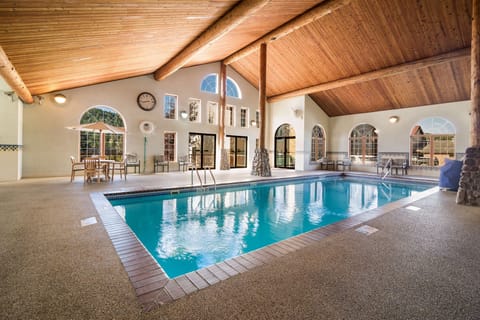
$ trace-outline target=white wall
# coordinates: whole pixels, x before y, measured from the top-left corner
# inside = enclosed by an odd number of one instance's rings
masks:
[[[196,67],[184,68],[162,81],[155,81],[151,75],[132,78],[63,91],[69,102],[60,106],[51,101],[53,95],[46,95],[43,104],[26,105],[24,115],[24,159],[23,169],[24,177],[59,176],[70,174],[69,155],[79,156],[79,132],[67,130],[66,126],[78,125],[83,114],[89,108],[101,105],[111,107],[120,113],[123,117],[127,131],[126,136],[126,152],[136,152],[143,165],[143,156],[144,138],[139,128],[140,122],[147,120],[152,121],[156,128],[154,134],[147,138],[146,172],[153,172],[153,156],[163,154],[163,132],[168,131],[177,132],[177,155],[186,155],[188,151],[188,132],[216,133],[218,145],[218,126],[206,124],[206,109],[207,101],[219,101],[218,95],[200,92],[200,84],[204,76],[211,73],[219,73],[221,64],[215,63]],[[244,136],[248,136],[249,146],[248,166],[251,166],[258,129],[246,128],[239,128],[240,106],[250,108],[250,117],[254,117],[257,107],[258,91],[233,70],[228,67],[227,75],[236,81],[242,91],[242,99],[227,98],[227,103],[236,106],[237,128],[226,128],[226,133]],[[164,119],[163,112],[163,94],[178,94],[179,110],[187,110],[189,97],[201,99],[201,123],[193,123],[180,118],[176,120]],[[157,106],[151,111],[144,111],[137,106],[136,100],[139,93],[145,91],[151,92],[156,96]]]
[[[10,97],[3,92],[11,92],[11,89],[1,77],[0,79],[0,144],[9,145],[22,145],[23,105],[22,101],[14,94]],[[22,174],[22,149],[0,151],[0,181],[10,181],[20,179]]]
[[[329,126],[330,118],[326,114],[309,96],[305,96],[305,124],[304,137],[305,135],[304,148],[305,151],[304,156],[305,170],[309,170],[318,169],[319,164],[310,162],[311,148],[311,140],[312,130],[315,125],[321,126],[324,130],[326,137],[326,150],[329,150],[329,146],[328,144],[330,133]]]
[[[299,96],[272,103],[268,105],[266,115],[268,126],[268,130],[266,136],[266,147],[269,152],[271,167],[274,167],[274,154],[275,132],[282,124],[289,124],[295,129],[296,145],[295,168],[297,170],[304,170],[305,166],[305,155],[304,157],[305,149],[305,136],[304,131],[305,126],[304,122],[305,114],[305,96]],[[295,110],[299,110],[297,114],[295,114]]]
[[[464,152],[468,145],[470,121],[469,115],[470,105],[470,101],[463,101],[419,107],[352,115],[335,117],[330,118],[330,146],[329,151],[336,152],[348,152],[348,140],[351,130],[356,126],[363,123],[367,123],[379,130],[378,137],[378,146],[379,152],[409,152],[410,132],[419,120],[434,116],[442,117],[452,122],[456,128],[456,152]],[[400,119],[398,123],[393,124],[388,121],[390,116],[398,115]]]

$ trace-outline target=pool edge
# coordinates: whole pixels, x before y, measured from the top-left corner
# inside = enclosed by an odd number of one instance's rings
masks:
[[[434,187],[375,209],[369,210],[343,220],[290,238],[210,266],[172,279],[168,277],[161,267],[146,249],[133,232],[111,205],[107,198],[106,194],[99,192],[90,194],[91,199],[101,219],[114,248],[132,284],[139,302],[144,311],[148,311],[157,306],[171,302],[239,274],[268,263],[272,260],[303,248],[334,234],[347,230],[433,194],[439,191],[439,187]]]

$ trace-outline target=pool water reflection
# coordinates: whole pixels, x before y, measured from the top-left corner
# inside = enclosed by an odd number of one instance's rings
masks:
[[[382,182],[375,180],[362,180],[335,178],[322,179],[296,180],[287,182],[261,183],[247,187],[220,188],[216,191],[202,193],[192,192],[181,193],[173,195],[167,194],[110,200],[112,204],[147,249],[171,278],[202,268],[311,230],[339,221],[362,212],[411,195],[429,188],[429,185],[396,184]]]

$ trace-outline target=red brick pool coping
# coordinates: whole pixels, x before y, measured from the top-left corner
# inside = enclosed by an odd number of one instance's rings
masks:
[[[116,251],[135,290],[139,302],[146,312],[157,306],[168,303],[224,280],[269,262],[277,258],[303,248],[324,238],[334,234],[354,227],[437,192],[439,188],[432,188],[417,194],[359,214],[333,224],[313,230],[285,240],[227,260],[193,272],[171,279],[166,274],[111,205],[103,193],[92,193],[90,196],[93,202]]]

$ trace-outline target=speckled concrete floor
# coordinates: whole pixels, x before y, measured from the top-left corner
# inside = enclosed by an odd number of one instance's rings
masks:
[[[169,173],[146,176],[130,176],[127,182],[118,180],[110,184],[84,185],[81,176],[72,184],[68,178],[27,179],[17,182],[0,184],[0,319],[480,319],[480,208],[455,205],[455,193],[439,192],[413,204],[422,209],[416,212],[400,208],[367,223],[380,230],[368,237],[351,229],[327,238],[300,250],[147,313],[141,310],[130,282],[101,223],[81,228],[79,220],[93,216],[98,216],[88,195],[92,192],[147,187],[189,184],[191,179],[188,173]],[[219,181],[252,180],[246,171],[233,174],[232,172],[216,174]],[[274,176],[294,175],[293,171],[274,171]]]

